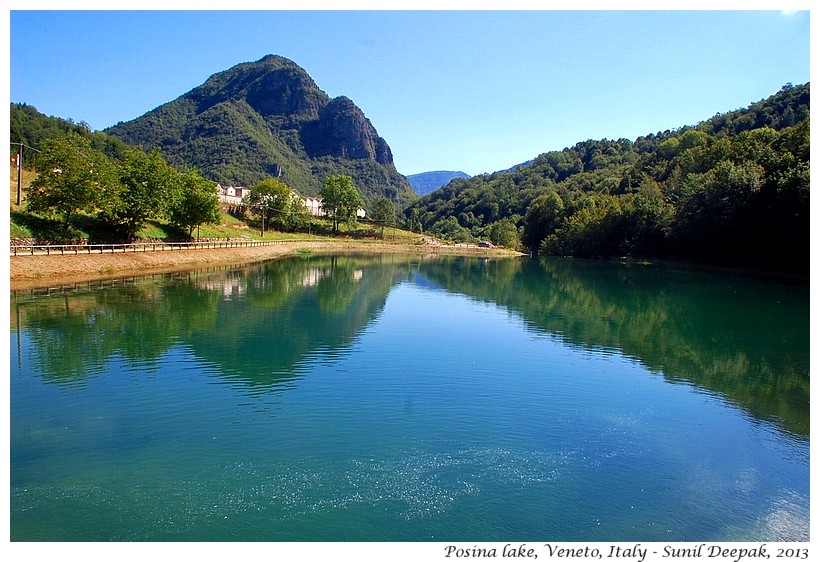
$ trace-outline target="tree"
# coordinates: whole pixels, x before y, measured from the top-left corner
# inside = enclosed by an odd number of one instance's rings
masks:
[[[456,217],[451,216],[436,222],[431,230],[437,236],[457,242],[468,242],[472,241],[472,236],[469,230],[460,225]]]
[[[546,193],[534,199],[527,210],[524,220],[523,243],[533,251],[537,251],[542,241],[559,227],[564,217],[565,207],[562,200],[556,191],[551,190]]]
[[[676,137],[672,137],[663,141],[659,146],[657,150],[657,154],[663,159],[670,160],[677,155],[680,148],[680,142]]]
[[[419,215],[419,210],[416,206],[410,210],[410,216],[408,217],[406,222],[408,230],[421,233],[422,229],[422,224]]]
[[[333,222],[333,231],[339,233],[339,225],[341,221],[347,222],[349,226],[355,225],[357,208],[363,203],[361,197],[355,186],[351,177],[346,175],[326,176],[320,194],[322,198],[322,207]]]
[[[70,232],[72,216],[79,211],[93,212],[109,196],[112,189],[117,183],[113,165],[104,154],[92,148],[89,140],[73,132],[44,142],[42,151],[37,160],[36,169],[39,175],[30,185],[27,197],[28,209],[33,212],[48,213],[56,213],[63,216],[63,224],[66,232]]]
[[[722,161],[714,168],[705,174],[690,174],[685,181],[684,196],[678,203],[672,227],[672,234],[681,250],[686,254],[709,259],[719,258],[731,261],[743,261],[756,252],[755,244],[750,244],[766,226],[754,212],[764,181],[765,174],[762,166],[752,161],[736,164],[730,161]]]
[[[287,215],[288,220],[287,225],[287,230],[295,231],[303,229],[309,225],[311,219],[311,215],[302,198],[293,193],[289,204],[289,211]]]
[[[489,235],[492,243],[516,250],[520,247],[521,243],[519,232],[515,225],[514,221],[508,218],[505,218],[491,224],[489,228]]]
[[[281,230],[286,230],[289,226],[289,217],[291,210],[291,201],[294,195],[289,186],[280,180],[273,178],[267,178],[253,186],[247,200],[247,204],[262,221],[262,231],[274,226]]]
[[[148,153],[138,148],[132,148],[126,152],[124,161],[120,167],[119,179],[121,185],[117,196],[103,212],[104,218],[123,231],[128,241],[132,241],[147,220],[166,216],[180,195],[181,185],[181,175],[167,164],[159,149],[154,148]]]
[[[372,212],[369,214],[372,221],[380,226],[380,234],[381,238],[384,238],[384,234],[385,226],[389,224],[392,225],[394,222],[396,214],[396,209],[394,204],[391,200],[384,196],[380,196],[374,203]]]
[[[194,170],[190,170],[182,176],[180,196],[175,200],[170,211],[170,218],[171,222],[182,228],[188,228],[188,238],[192,237],[193,229],[203,224],[216,224],[220,221],[219,206],[219,199],[216,193],[214,182],[204,179]]]
[[[638,256],[662,256],[665,252],[665,240],[673,214],[673,208],[666,203],[659,184],[650,178],[645,178],[636,192],[622,196],[623,219],[620,234],[624,241],[624,249],[629,255]]]
[[[624,241],[622,236],[623,214],[617,197],[595,194],[583,200],[578,210],[568,217],[556,231],[544,239],[538,252],[544,255],[559,255],[589,258],[619,256],[623,249]]]
[[[705,132],[692,129],[688,129],[682,134],[680,141],[680,148],[685,150],[695,147],[704,146],[708,144],[709,140],[709,135]]]

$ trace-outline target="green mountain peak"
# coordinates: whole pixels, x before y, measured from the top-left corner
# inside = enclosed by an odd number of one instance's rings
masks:
[[[257,61],[243,63],[213,75],[200,86],[132,121],[117,124],[105,131],[128,143],[160,148],[169,163],[197,168],[206,177],[225,184],[252,185],[265,178],[278,175],[293,188],[305,194],[318,194],[324,177],[335,174],[349,174],[367,202],[383,194],[403,206],[414,199],[415,195],[409,183],[395,168],[390,148],[361,110],[352,100],[343,96],[331,99],[299,65],[279,55],[268,55]]]

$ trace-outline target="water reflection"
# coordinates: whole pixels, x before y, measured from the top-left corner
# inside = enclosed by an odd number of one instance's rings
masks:
[[[307,355],[323,349],[328,356],[339,354],[382,307],[390,287],[397,281],[395,268],[380,266],[382,258],[331,257],[307,259],[279,260],[237,269],[227,268],[141,278],[96,291],[93,285],[74,287],[62,294],[42,296],[22,291],[12,294],[11,330],[24,331],[33,343],[35,367],[46,381],[72,386],[103,371],[114,358],[151,367],[174,346],[184,346],[206,363],[214,366],[227,380],[252,387],[271,388],[298,375],[298,363]]]
[[[112,360],[157,368],[171,348],[188,349],[224,382],[256,392],[275,390],[300,376],[305,361],[332,361],[346,353],[359,333],[381,313],[392,287],[406,279],[427,289],[439,288],[503,307],[521,317],[530,330],[560,338],[567,345],[586,350],[617,352],[631,357],[672,383],[685,383],[733,402],[757,418],[774,422],[778,427],[799,436],[809,435],[809,326],[808,287],[708,273],[568,260],[484,260],[461,258],[425,259],[395,256],[320,256],[274,261],[245,267],[146,277],[102,290],[79,289],[59,295],[38,296],[19,291],[12,294],[11,329],[32,339],[35,368],[46,381],[72,387],[103,372]]]
[[[780,283],[719,273],[561,259],[488,261],[454,259],[449,268],[427,263],[419,269],[426,277],[447,290],[463,293],[481,301],[495,303],[521,315],[531,329],[560,336],[568,345],[599,351],[609,349],[637,359],[651,371],[663,375],[668,382],[689,384],[707,392],[719,395],[748,410],[755,417],[772,421],[796,435],[809,435],[809,294],[808,285]]]

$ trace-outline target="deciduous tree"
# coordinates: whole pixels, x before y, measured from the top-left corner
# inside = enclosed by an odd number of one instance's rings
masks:
[[[380,232],[381,238],[384,238],[384,231],[386,226],[394,224],[396,213],[396,209],[394,203],[386,197],[380,196],[374,203],[370,216],[371,220],[380,227]]]
[[[201,177],[197,171],[190,170],[181,177],[181,189],[180,196],[174,201],[170,213],[171,222],[182,228],[186,228],[188,232],[188,238],[192,237],[193,229],[203,224],[214,224],[220,221],[219,206],[219,201],[214,183]]]
[[[346,175],[326,176],[320,194],[322,198],[322,207],[333,222],[333,232],[339,232],[339,223],[343,221],[355,226],[357,208],[363,203],[361,197],[355,186],[351,177]]]
[[[105,155],[92,148],[88,139],[73,132],[44,142],[42,151],[37,160],[36,168],[39,175],[31,184],[27,198],[28,209],[33,212],[50,214],[54,213],[62,216],[65,230],[70,233],[71,219],[77,211],[93,212],[110,196],[113,188],[117,183],[113,165]]]
[[[133,148],[127,151],[119,172],[120,186],[117,198],[112,200],[103,213],[104,218],[121,230],[130,242],[149,219],[166,217],[180,195],[181,185],[181,175],[167,164],[159,149],[154,148],[148,153],[138,148]]]
[[[251,192],[247,200],[247,204],[262,221],[263,231],[274,226],[281,230],[289,229],[289,216],[292,208],[291,203],[294,195],[289,186],[277,178],[268,178],[251,187]]]
[[[521,244],[520,236],[513,220],[506,218],[491,224],[489,228],[490,240],[495,244],[503,246],[507,248],[516,250],[520,248]]]
[[[559,227],[564,217],[564,203],[556,191],[550,190],[545,194],[538,197],[531,203],[524,218],[523,243],[533,251],[537,251],[542,241]]]

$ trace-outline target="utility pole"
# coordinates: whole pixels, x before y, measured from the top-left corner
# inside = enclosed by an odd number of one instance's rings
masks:
[[[22,193],[21,182],[22,160],[23,146],[22,142],[18,144],[17,167],[17,199],[16,203],[18,207],[21,205]]]
[[[261,213],[261,226],[260,237],[264,238],[265,222],[266,215],[267,211],[267,207],[269,203],[270,196],[266,194],[262,196],[261,207],[262,212]]]
[[[17,143],[13,142],[9,144],[15,145],[14,144],[18,145],[18,150],[16,166],[17,168],[17,197],[16,201],[18,206],[20,206],[22,202],[22,169],[23,147],[24,146],[23,142]],[[40,151],[29,146],[29,149],[39,153]]]

